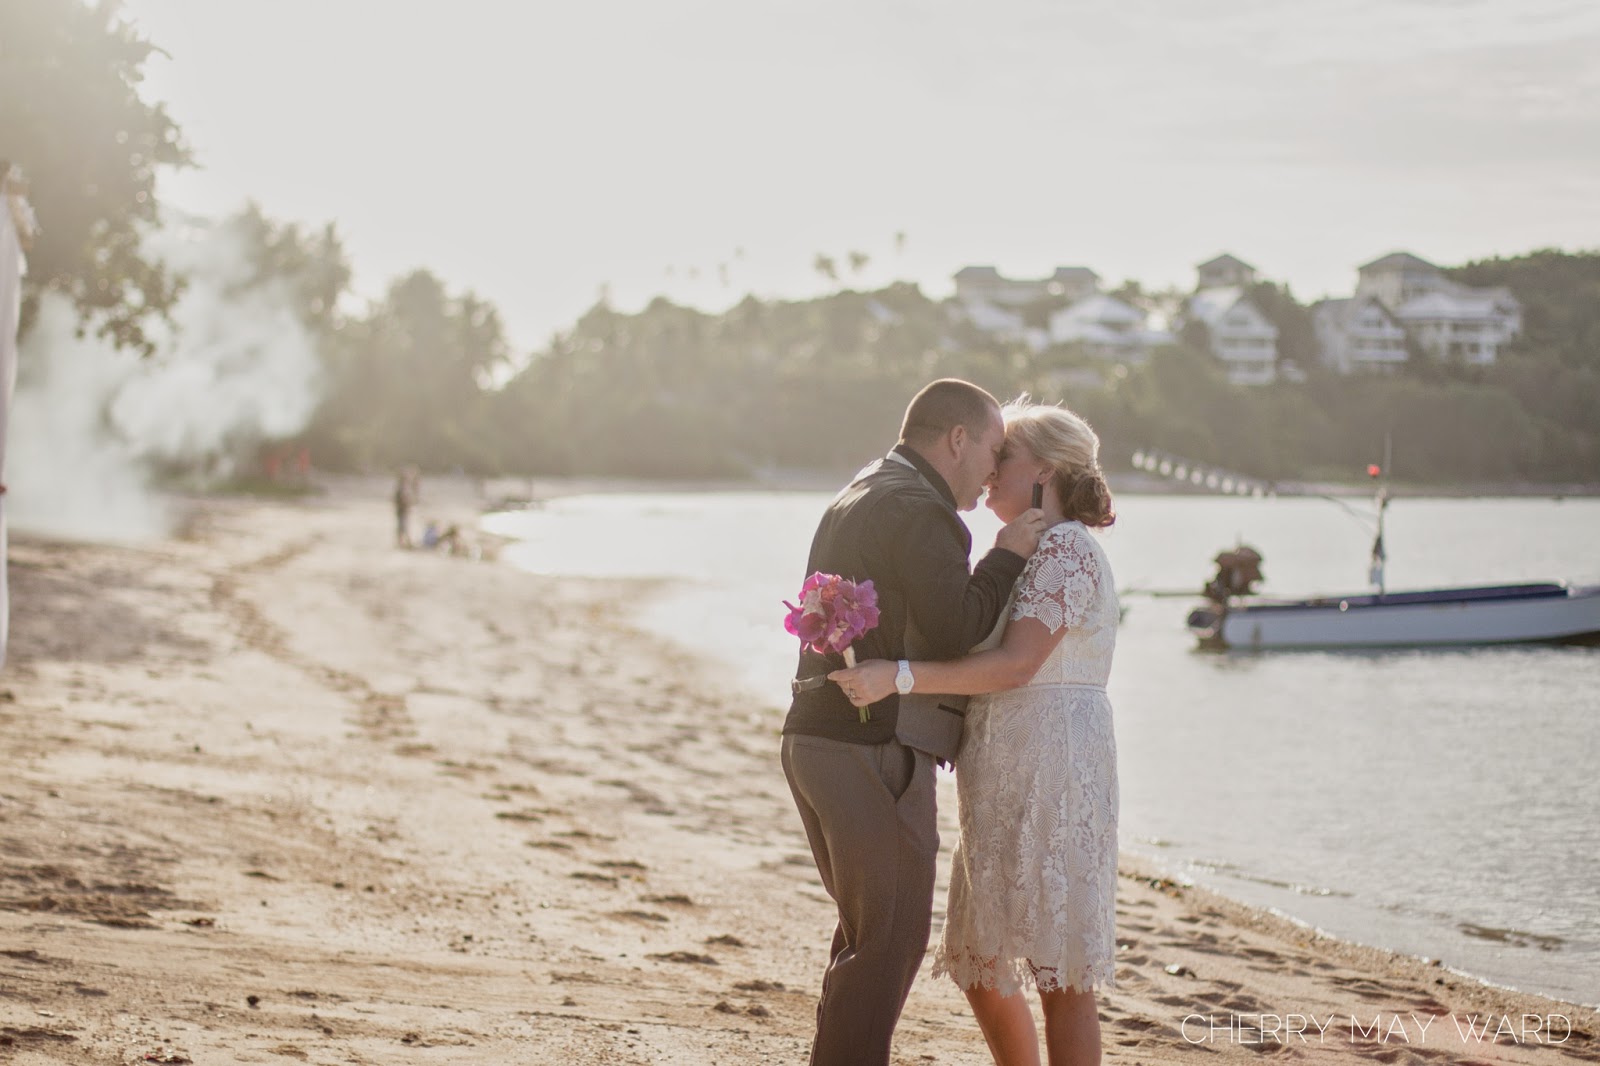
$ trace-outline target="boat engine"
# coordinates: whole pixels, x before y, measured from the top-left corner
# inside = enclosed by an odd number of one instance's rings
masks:
[[[1247,546],[1241,545],[1233,549],[1224,551],[1215,556],[1217,571],[1201,592],[1211,603],[1190,612],[1186,624],[1201,640],[1203,646],[1221,646],[1220,639],[1221,626],[1228,613],[1228,606],[1231,598],[1255,594],[1257,583],[1262,580],[1261,563],[1263,558],[1260,552]]]
[[[1247,546],[1241,545],[1236,548],[1219,553],[1214,561],[1217,566],[1217,573],[1204,587],[1203,594],[1214,603],[1224,605],[1233,597],[1255,594],[1255,587],[1263,578],[1261,567],[1263,557],[1259,551]]]

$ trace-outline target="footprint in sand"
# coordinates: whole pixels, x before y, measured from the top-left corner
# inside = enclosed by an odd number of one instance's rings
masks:
[[[780,982],[774,982],[761,979],[756,979],[751,981],[739,982],[733,986],[735,990],[752,993],[781,992],[787,991],[786,986]]]
[[[1353,993],[1363,998],[1371,1000],[1390,1000],[1394,998],[1391,990],[1364,978],[1346,977],[1333,977],[1330,982],[1344,991]]]
[[[670,918],[665,915],[656,912],[634,909],[611,911],[610,916],[615,918],[648,923],[670,923]]]
[[[648,868],[639,861],[631,860],[600,861],[595,865],[607,869],[641,873],[646,872]]]
[[[555,833],[555,837],[577,840],[583,840],[601,842],[614,842],[616,837],[609,835],[595,833],[581,829],[575,829]]]
[[[713,966],[720,965],[713,956],[680,950],[666,953],[653,953],[645,956],[651,960],[674,963]]]

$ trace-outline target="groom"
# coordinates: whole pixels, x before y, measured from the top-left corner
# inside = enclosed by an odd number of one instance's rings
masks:
[[[966,697],[894,694],[871,706],[865,724],[843,691],[824,677],[843,660],[802,649],[780,758],[825,888],[838,906],[838,920],[818,1007],[812,1066],[888,1064],[893,1031],[929,941],[937,843],[934,762],[953,760],[960,741]],[[997,468],[1005,433],[999,405],[989,393],[965,381],[944,378],[921,389],[906,410],[897,446],[863,471],[829,504],[815,535],[806,569],[875,583],[880,623],[853,645],[859,659],[901,660],[900,692],[910,691],[907,660],[956,658],[989,634],[1045,525],[1041,511],[1030,510],[1001,530],[991,551],[969,572],[971,534],[956,512],[971,509]]]

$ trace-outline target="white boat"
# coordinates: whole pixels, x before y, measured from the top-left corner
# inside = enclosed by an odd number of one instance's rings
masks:
[[[1376,592],[1291,600],[1255,599],[1255,584],[1261,580],[1261,553],[1242,545],[1215,557],[1218,570],[1203,592],[1210,603],[1189,613],[1188,626],[1206,649],[1249,649],[1439,647],[1541,642],[1600,642],[1600,585],[1576,586],[1564,583],[1529,583],[1390,592],[1385,587],[1384,517],[1391,497],[1381,482],[1376,495],[1376,534],[1371,553],[1371,576]],[[1368,475],[1376,479],[1387,466],[1387,453],[1384,468],[1369,466]]]
[[[1457,646],[1535,642],[1600,640],[1600,586],[1575,587],[1557,582],[1378,593],[1304,599],[1214,603],[1191,612],[1188,625],[1206,647],[1233,649],[1357,648]]]

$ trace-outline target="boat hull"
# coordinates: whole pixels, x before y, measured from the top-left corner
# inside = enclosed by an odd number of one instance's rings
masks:
[[[1456,646],[1578,640],[1600,636],[1600,587],[1573,588],[1557,585],[1526,585],[1370,596],[1333,597],[1285,603],[1255,603],[1231,607],[1219,621],[1213,615],[1208,624],[1190,624],[1205,645],[1238,649],[1353,648]],[[1197,620],[1204,623],[1203,612],[1196,611]]]

